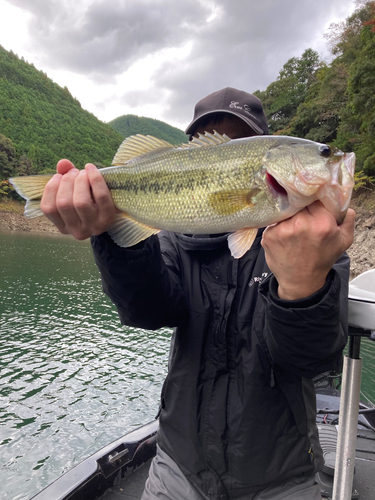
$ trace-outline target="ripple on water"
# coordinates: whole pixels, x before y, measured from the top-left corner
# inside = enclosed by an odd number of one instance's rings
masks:
[[[28,498],[95,451],[134,428],[154,418],[157,411],[161,385],[166,373],[170,336],[170,329],[163,329],[157,332],[121,327],[114,307],[102,292],[99,275],[93,262],[89,245],[68,239],[6,234],[0,238],[0,349],[2,353],[0,363],[0,468],[2,481],[0,500]]]

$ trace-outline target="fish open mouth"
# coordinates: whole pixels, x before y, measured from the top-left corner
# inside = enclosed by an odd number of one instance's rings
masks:
[[[271,191],[276,194],[279,195],[287,197],[288,195],[287,191],[278,182],[269,172],[266,172],[266,182]]]

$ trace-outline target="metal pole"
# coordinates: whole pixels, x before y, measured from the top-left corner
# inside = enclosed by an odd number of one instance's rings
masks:
[[[355,459],[355,453],[357,430],[360,393],[362,366],[362,361],[359,357],[359,346],[358,337],[354,337],[355,339],[349,348],[349,356],[344,356],[343,379],[341,393],[339,420],[338,439],[332,500],[351,500]]]

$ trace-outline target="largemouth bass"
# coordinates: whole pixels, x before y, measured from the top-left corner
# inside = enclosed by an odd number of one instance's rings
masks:
[[[355,164],[355,153],[345,154],[326,145],[303,139],[286,136],[258,136],[232,140],[215,132],[201,135],[186,145],[175,147],[166,142],[150,136],[132,136],[123,141],[113,160],[113,166],[100,170],[110,191],[114,204],[122,211],[108,232],[119,246],[129,247],[162,230],[190,234],[213,234],[229,232],[228,243],[232,255],[239,259],[251,246],[259,228],[279,222],[292,216],[318,199],[335,216],[339,225],[345,217],[352,193]],[[41,215],[40,202],[45,185],[52,176],[27,176],[9,179],[17,191],[26,200],[25,215],[32,218]]]

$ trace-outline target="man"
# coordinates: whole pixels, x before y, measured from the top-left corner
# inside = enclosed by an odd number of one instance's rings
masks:
[[[353,241],[354,212],[350,211],[341,227],[321,203],[316,202],[286,221],[259,231],[252,248],[240,259],[230,257],[225,234],[192,236],[163,232],[127,249],[118,247],[106,232],[116,212],[103,179],[92,164],[79,173],[68,160],[61,160],[57,165],[58,172],[46,187],[41,208],[61,231],[82,239],[91,236],[95,259],[101,273],[104,290],[116,305],[122,322],[127,325],[151,329],[167,326],[175,327],[172,341],[169,372],[162,391],[157,455],[150,468],[150,474],[142,500],[213,499],[286,499],[313,500],[320,499],[319,487],[314,483],[314,473],[322,467],[322,456],[315,423],[315,394],[312,378],[320,373],[339,367],[347,335],[347,287],[349,271],[348,258],[343,254]],[[185,132],[191,136],[203,131],[226,133],[231,139],[268,133],[267,123],[260,101],[250,94],[229,87],[206,97],[196,105],[194,119]]]

